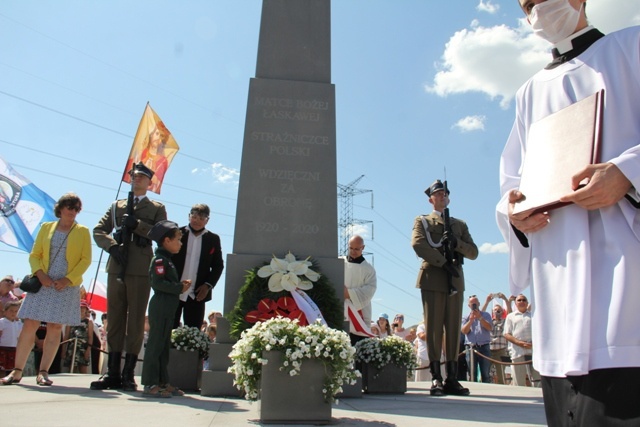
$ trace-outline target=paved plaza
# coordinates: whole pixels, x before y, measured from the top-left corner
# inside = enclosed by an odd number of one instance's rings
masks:
[[[90,382],[98,379],[97,375],[61,374],[51,376],[55,386],[43,387],[35,385],[35,377],[25,377],[19,385],[0,387],[2,407],[12,409],[3,413],[0,427],[60,427],[182,426],[186,427],[225,426],[259,426],[259,403],[251,403],[236,397],[209,397],[193,394],[165,399],[143,398],[141,393],[123,393],[116,391],[94,391],[89,389]],[[429,396],[428,382],[409,382],[407,393],[403,395],[365,395],[361,398],[346,398],[333,405],[331,426],[395,426],[402,427],[421,426],[546,426],[541,389],[476,383],[464,383],[471,391],[471,396],[465,397],[446,396],[437,398]],[[295,393],[295,389],[283,392]]]

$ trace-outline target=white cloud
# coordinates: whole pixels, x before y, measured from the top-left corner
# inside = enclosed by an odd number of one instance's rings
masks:
[[[461,119],[456,122],[452,127],[459,129],[462,133],[480,130],[485,130],[484,123],[487,117],[483,116],[475,115],[473,116],[468,116]]]
[[[196,168],[192,170],[192,174],[199,173],[204,173],[212,175],[216,183],[237,185],[239,182],[239,171],[235,169],[231,168],[225,166],[220,163],[213,163],[210,168],[206,168],[202,169]]]
[[[521,17],[515,27],[504,25],[483,28],[476,19],[470,23],[469,27],[456,32],[447,42],[432,83],[425,85],[427,91],[443,97],[453,94],[476,92],[485,93],[492,99],[498,99],[502,108],[507,108],[516,91],[526,80],[550,61],[549,44],[533,34],[527,21]],[[593,24],[605,33],[640,23],[640,11],[637,7],[637,2],[629,1],[618,1],[615,8],[606,2],[589,3],[587,14]],[[489,0],[481,1],[478,9],[491,4]]]
[[[367,239],[370,238],[370,233],[371,235],[369,228],[364,224],[351,224],[345,228],[344,233],[348,236],[358,235],[362,237],[363,239]]]
[[[479,252],[482,254],[506,253],[508,253],[508,247],[506,243],[504,242],[500,242],[502,243],[491,244],[493,243],[483,243],[479,248]]]
[[[485,3],[483,0],[480,0],[480,2],[476,8],[478,11],[482,12],[486,12],[490,14],[495,14],[500,8],[500,6],[495,4],[491,3],[491,0],[487,0]]]
[[[239,180],[239,171],[235,169],[227,167],[219,163],[212,163],[212,174],[215,180],[220,183],[225,184],[238,184]]]
[[[528,27],[521,24],[518,28],[511,28],[504,25],[487,28],[480,26],[456,32],[446,45],[439,71],[435,75],[433,84],[426,86],[426,90],[443,97],[452,94],[475,92],[487,93],[492,99],[500,98],[501,107],[506,108],[520,85],[530,76],[546,64],[549,59],[547,43],[535,36]]]
[[[640,25],[640,11],[637,1],[630,1],[619,1],[613,6],[608,2],[603,1],[595,2],[588,2],[587,10],[587,16],[591,24],[592,24],[606,34],[620,29],[634,25]]]

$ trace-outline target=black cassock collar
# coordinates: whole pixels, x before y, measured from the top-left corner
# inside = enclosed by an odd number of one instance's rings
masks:
[[[587,50],[591,45],[604,36],[600,31],[594,28],[571,40],[573,48],[565,53],[561,54],[557,48],[553,48],[552,51],[553,60],[544,68],[548,70],[555,68],[565,62],[572,60]]]

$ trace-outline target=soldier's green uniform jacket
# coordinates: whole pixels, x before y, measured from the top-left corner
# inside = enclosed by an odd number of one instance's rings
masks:
[[[444,220],[438,213],[433,212],[428,215],[416,217],[414,224],[411,244],[417,255],[423,259],[417,281],[416,287],[421,289],[444,292],[448,292],[447,273],[442,267],[446,262],[443,246],[434,247],[432,243],[438,246],[442,239],[444,232]],[[459,292],[464,291],[464,278],[461,265],[463,257],[473,260],[478,257],[478,249],[469,232],[467,224],[462,220],[450,218],[452,231],[457,239],[457,247],[453,249],[458,261],[455,265],[460,277],[453,279],[453,284]],[[427,225],[428,230],[424,230],[423,217]]]
[[[160,247],[156,249],[155,255],[149,267],[149,274],[151,286],[154,292],[149,304],[149,309],[150,323],[153,317],[168,317],[171,321],[175,317],[175,313],[177,309],[180,295],[183,287],[180,281],[177,270],[171,259],[172,254],[164,248]]]
[[[161,203],[145,197],[134,208],[134,216],[138,221],[138,225],[133,231],[133,241],[129,242],[126,275],[146,276],[153,254],[152,244],[147,235],[150,229],[158,222],[167,219],[166,207]],[[122,225],[123,217],[126,213],[127,199],[114,201],[116,207],[110,207],[94,228],[93,232],[94,240],[99,247],[106,251],[111,247],[118,244],[111,232]],[[107,274],[120,274],[120,265],[109,258],[107,265]],[[114,210],[115,212],[115,223],[114,220]]]

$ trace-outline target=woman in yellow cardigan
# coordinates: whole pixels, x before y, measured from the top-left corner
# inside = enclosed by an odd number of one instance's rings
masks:
[[[73,193],[67,193],[60,198],[54,208],[54,213],[59,220],[42,224],[29,257],[32,273],[36,274],[43,286],[38,293],[27,293],[18,315],[24,322],[16,350],[15,369],[7,376],[0,380],[0,384],[7,385],[19,383],[22,378],[22,372],[33,345],[36,332],[42,322],[47,322],[47,331],[43,347],[43,353],[36,381],[38,385],[47,386],[53,385],[47,374],[59,346],[61,338],[61,329],[63,324],[74,326],[81,324],[80,311],[80,286],[83,275],[91,263],[91,240],[88,228],[76,223],[75,219],[82,207],[81,199]]]

